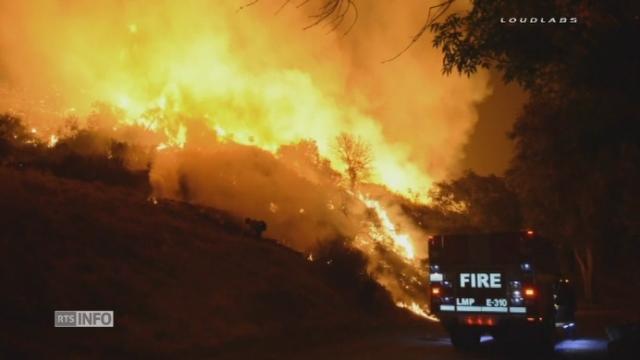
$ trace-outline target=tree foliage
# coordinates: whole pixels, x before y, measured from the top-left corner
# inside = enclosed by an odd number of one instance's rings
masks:
[[[434,45],[443,50],[443,73],[455,71],[469,76],[480,68],[493,68],[499,70],[507,81],[514,81],[530,92],[530,100],[517,120],[510,136],[514,142],[516,150],[507,175],[509,183],[522,201],[526,222],[539,228],[572,250],[579,268],[587,299],[593,294],[593,280],[610,269],[629,263],[621,260],[639,255],[638,202],[628,200],[640,198],[637,186],[640,181],[640,113],[638,109],[640,66],[640,48],[634,45],[640,34],[639,3],[622,1],[608,2],[593,2],[580,0],[520,2],[501,0],[476,0],[468,12],[451,14],[430,28],[435,34]],[[578,17],[578,24],[504,24],[500,18],[561,17]],[[636,264],[633,272],[638,282],[640,273]]]
[[[435,212],[428,213],[425,220],[427,225],[438,232],[485,232],[516,231],[521,229],[522,223],[522,218],[516,194],[508,189],[503,178],[494,175],[484,176],[478,175],[468,170],[463,176],[453,180],[439,183],[431,190],[430,195],[433,202],[432,208]]]
[[[29,132],[19,118],[9,114],[0,114],[0,160],[7,161],[9,157],[14,157],[20,152],[24,151],[24,148],[31,144],[35,146],[37,143],[32,133]]]
[[[640,34],[639,21],[640,3],[627,1],[595,2],[582,0],[548,1],[475,0],[469,12],[449,14],[443,21],[436,21],[430,26],[435,35],[433,45],[443,50],[443,72],[450,73],[454,70],[469,76],[479,68],[496,68],[502,72],[506,81],[515,81],[528,90],[536,92],[567,91],[571,88],[598,87],[637,88],[639,74],[637,70],[640,56],[640,49],[633,44]],[[543,18],[578,17],[578,24],[508,24],[500,21],[511,17],[528,19],[532,17]]]
[[[132,168],[130,159],[141,154],[142,150],[128,143],[119,141],[93,130],[85,129],[79,130],[74,127],[70,133],[63,137],[54,145],[48,146],[23,124],[22,119],[9,115],[0,115],[0,164],[20,168],[34,168],[50,172],[59,176],[89,181],[99,181],[110,184],[142,188],[148,192],[148,168],[144,167],[137,169]]]
[[[309,180],[315,183],[322,183],[336,185],[339,181],[341,175],[332,168],[329,160],[321,156],[317,144],[314,140],[305,139],[292,144],[288,144],[282,145],[278,148],[277,155],[280,160],[299,174]]]
[[[637,269],[620,269],[619,264],[628,264],[630,259],[640,254],[638,245],[640,217],[640,207],[635,199],[640,199],[640,192],[637,185],[640,180],[640,146],[635,138],[639,134],[636,121],[630,119],[631,104],[625,104],[623,99],[600,94],[591,96],[583,94],[569,97],[537,96],[532,99],[516,123],[511,135],[516,145],[516,152],[508,172],[508,178],[511,185],[520,195],[529,224],[562,241],[574,254],[589,297],[591,296],[596,268],[600,274],[608,269],[625,270],[637,273]]]

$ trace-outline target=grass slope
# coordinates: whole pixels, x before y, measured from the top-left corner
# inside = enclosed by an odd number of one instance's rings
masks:
[[[69,358],[134,355],[214,356],[250,344],[273,344],[278,339],[291,342],[333,332],[338,328],[347,329],[371,326],[377,317],[347,300],[323,278],[315,265],[305,260],[303,256],[272,241],[243,235],[240,220],[222,212],[173,202],[151,203],[143,193],[125,188],[59,178],[34,171],[23,171],[0,167],[0,264],[2,328],[0,332],[0,352],[10,357],[33,355]],[[78,329],[53,327],[54,310],[115,310],[115,328]]]

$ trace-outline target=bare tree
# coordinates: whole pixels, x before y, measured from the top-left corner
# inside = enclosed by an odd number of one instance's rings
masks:
[[[372,157],[370,145],[358,137],[346,133],[342,133],[336,137],[336,150],[341,160],[345,163],[347,167],[346,171],[351,189],[354,189],[357,184],[369,178],[372,170]]]

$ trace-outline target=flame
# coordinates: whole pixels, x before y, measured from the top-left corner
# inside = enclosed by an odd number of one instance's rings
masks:
[[[57,143],[59,139],[57,135],[53,134],[51,134],[47,143],[47,146],[50,148],[54,147]]]
[[[412,302],[408,304],[403,302],[398,302],[397,301],[396,306],[406,309],[419,316],[432,321],[439,321],[438,318],[432,315],[427,313],[426,310],[419,306],[416,302]]]
[[[85,120],[92,116],[95,102],[107,104],[115,114],[105,128],[115,133],[131,124],[148,130],[150,147],[167,156],[174,150],[195,148],[216,142],[249,145],[274,153],[282,145],[314,139],[320,153],[336,171],[344,167],[334,149],[336,135],[344,132],[358,136],[371,145],[373,164],[371,182],[423,202],[434,179],[443,179],[455,166],[476,118],[475,104],[488,95],[486,72],[472,79],[441,76],[441,56],[428,46],[409,52],[398,61],[383,65],[379,62],[424,23],[423,1],[404,7],[375,1],[367,5],[371,12],[348,37],[326,31],[321,27],[297,31],[309,22],[309,7],[287,6],[277,17],[272,14],[282,4],[253,6],[238,12],[245,1],[99,1],[89,5],[76,1],[43,0],[39,1],[5,1],[0,3],[0,111],[10,110],[34,123],[45,122],[37,133],[51,148],[58,143],[56,120],[60,128],[68,118]],[[420,263],[416,259],[415,239],[398,224],[380,202],[358,194],[365,206],[376,214],[380,224],[368,223],[365,234],[354,239],[357,247],[374,257],[376,245],[388,249],[403,260],[406,271],[392,278],[378,276],[378,280],[392,292],[399,305],[419,314],[421,307],[406,294],[410,287],[419,287]],[[269,203],[269,214],[286,214],[287,203]],[[298,218],[312,218],[314,207],[297,207]],[[339,209],[339,203],[326,202],[327,210]],[[385,27],[376,21],[384,15]]]
[[[360,136],[372,145],[374,170],[371,181],[404,195],[420,194],[424,200],[433,180],[430,171],[435,169],[439,177],[453,164],[475,119],[474,103],[486,95],[485,78],[473,82],[463,79],[442,80],[438,66],[427,67],[423,61],[432,59],[422,53],[407,56],[397,64],[381,65],[379,60],[394,50],[398,40],[407,37],[406,16],[393,13],[400,23],[397,36],[380,40],[385,49],[368,48],[359,53],[363,43],[356,32],[349,39],[326,33],[322,28],[298,31],[298,25],[308,25],[308,12],[314,8],[287,6],[278,18],[273,16],[272,6],[261,3],[238,12],[243,1],[207,2],[196,1],[155,3],[143,1],[124,4],[117,1],[104,1],[94,7],[51,0],[37,2],[6,2],[0,6],[0,50],[4,72],[10,75],[12,97],[0,100],[1,108],[38,109],[50,123],[53,114],[83,118],[97,100],[122,109],[119,123],[140,126],[165,136],[159,147],[185,147],[190,142],[194,124],[203,124],[211,136],[261,148],[273,152],[281,145],[308,139],[315,140],[323,157],[330,159],[334,167],[343,166],[332,147],[336,136],[343,132]],[[424,6],[417,3],[404,9],[418,27],[424,19],[411,8]],[[38,99],[35,105],[14,100],[24,95],[28,99]],[[373,10],[389,15],[384,5],[369,5]],[[459,102],[444,101],[454,93]],[[429,79],[429,86],[423,86],[417,79]],[[366,61],[366,69],[360,70],[361,61]],[[13,35],[18,32],[24,34],[18,39]]]
[[[378,201],[368,198],[361,194],[359,194],[360,199],[363,201],[368,208],[374,210],[381,222],[383,232],[382,236],[389,238],[392,240],[396,249],[400,249],[401,254],[408,260],[413,260],[415,257],[415,251],[410,237],[406,234],[398,234],[395,226],[390,219],[388,214]],[[375,239],[380,237],[373,231]]]
[[[428,304],[425,295],[425,288],[426,270],[416,256],[415,245],[411,236],[407,233],[399,233],[397,224],[393,221],[388,209],[383,206],[381,202],[373,199],[361,193],[356,193],[356,197],[360,199],[366,207],[374,212],[378,221],[370,221],[365,225],[365,232],[355,237],[354,245],[368,256],[372,263],[369,268],[370,274],[375,280],[388,290],[397,306],[409,310],[417,315],[433,321],[435,318],[427,313]],[[393,254],[402,260],[399,262],[390,257],[389,253]],[[377,250],[381,248],[385,250],[381,252]]]
[[[307,75],[294,71],[283,78],[271,76],[244,79],[231,91],[241,93],[232,97],[244,97],[243,101],[268,111],[267,117],[274,122],[282,122],[281,119],[290,119],[291,123],[284,125],[289,131],[275,132],[271,129],[257,127],[245,118],[246,109],[223,108],[202,103],[191,108],[182,102],[183,92],[195,88],[194,79],[188,77],[178,79],[156,99],[140,98],[118,91],[106,97],[124,111],[122,122],[165,134],[167,140],[159,145],[158,150],[170,147],[184,148],[188,141],[189,126],[185,117],[204,122],[212,135],[223,141],[233,141],[241,144],[257,146],[274,154],[281,144],[291,143],[310,138],[317,142],[322,156],[331,160],[333,164],[341,164],[333,149],[333,140],[342,126],[320,126],[326,124],[335,123],[335,119],[347,116],[354,118],[356,123],[368,124],[362,129],[352,129],[357,133],[364,133],[364,137],[373,140],[373,166],[375,170],[372,181],[386,186],[392,190],[405,195],[416,193],[413,189],[421,189],[425,192],[418,191],[419,199],[426,200],[426,191],[431,183],[430,177],[406,159],[403,151],[397,152],[393,146],[387,143],[376,127],[368,128],[377,121],[353,109],[340,109],[331,101],[326,100],[324,95],[307,79]],[[227,99],[229,89],[217,89],[213,86],[199,95],[214,104]],[[292,122],[303,124],[310,121],[315,124],[311,129],[299,128]],[[246,74],[235,72],[231,76],[236,79],[242,79]],[[229,64],[210,64],[211,68],[225,68]],[[262,88],[259,95],[252,92],[253,87]],[[202,73],[213,71],[203,65]],[[187,63],[179,67],[194,67]]]

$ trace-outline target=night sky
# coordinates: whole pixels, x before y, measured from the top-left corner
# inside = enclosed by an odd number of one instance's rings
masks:
[[[479,120],[465,148],[464,158],[461,162],[460,170],[471,169],[481,175],[494,174],[501,175],[506,170],[513,151],[512,143],[507,136],[527,97],[525,92],[518,86],[514,84],[505,85],[499,75],[492,73],[491,78],[491,85],[493,89],[493,94],[478,105]]]

